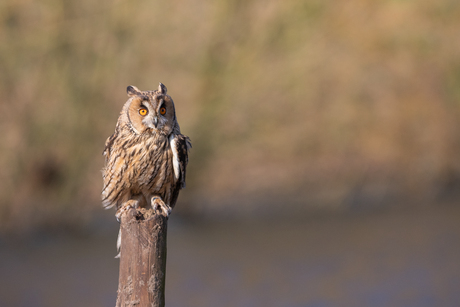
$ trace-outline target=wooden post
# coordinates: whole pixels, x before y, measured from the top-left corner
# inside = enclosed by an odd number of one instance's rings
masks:
[[[121,240],[119,281],[116,307],[125,307],[129,306],[142,307],[144,306],[165,307],[165,290],[166,252],[167,218],[161,215],[155,214],[153,210],[139,209],[131,209],[121,216]]]

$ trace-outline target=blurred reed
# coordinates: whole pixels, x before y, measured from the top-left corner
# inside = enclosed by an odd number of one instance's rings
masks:
[[[415,2],[401,1],[370,2],[361,0],[341,1],[187,1],[124,1],[5,0],[0,5],[0,128],[4,137],[0,138],[0,229],[14,229],[19,221],[33,227],[52,224],[78,225],[99,208],[101,155],[105,140],[113,131],[118,113],[126,99],[125,88],[131,84],[145,90],[154,88],[161,81],[176,102],[178,118],[183,133],[190,136],[193,143],[187,189],[180,197],[177,211],[186,214],[272,214],[385,206],[397,203],[432,203],[458,199],[460,184],[460,70],[458,33],[460,16],[460,4],[451,0]]]

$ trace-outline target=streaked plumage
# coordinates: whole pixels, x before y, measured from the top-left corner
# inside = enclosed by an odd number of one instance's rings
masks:
[[[188,151],[191,146],[190,139],[180,133],[180,129],[176,119],[174,103],[170,96],[166,94],[167,90],[161,83],[157,91],[141,91],[132,85],[127,88],[129,98],[123,107],[113,135],[107,139],[103,153],[105,157],[106,164],[102,171],[104,184],[102,194],[103,206],[107,208],[117,207],[117,219],[128,207],[147,207],[151,205],[158,213],[168,216],[177,201],[180,189],[185,187],[186,168],[188,161]]]

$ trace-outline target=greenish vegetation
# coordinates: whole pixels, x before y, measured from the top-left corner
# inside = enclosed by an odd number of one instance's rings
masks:
[[[450,0],[434,1],[307,1],[125,1],[5,0],[0,5],[0,127],[3,136],[0,140],[0,229],[12,229],[21,221],[31,227],[52,223],[78,224],[100,207],[102,151],[105,140],[113,131],[118,114],[126,98],[125,87],[131,84],[144,90],[155,89],[161,80],[175,101],[182,132],[191,137],[193,144],[187,189],[181,196],[177,211],[184,213],[220,213],[249,214],[253,212],[278,213],[287,209],[298,213],[314,209],[341,210],[356,206],[386,205],[400,201],[433,203],[459,196],[454,192],[460,188],[460,46],[458,42],[460,4]]]

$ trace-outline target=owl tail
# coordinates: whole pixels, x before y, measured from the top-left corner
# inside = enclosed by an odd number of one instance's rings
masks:
[[[120,258],[121,250],[120,251],[121,245],[121,226],[120,228],[117,240],[117,250],[118,254],[114,257],[116,258]]]

